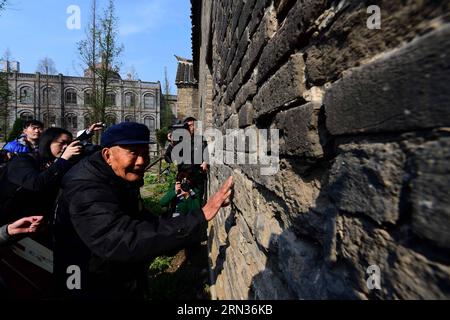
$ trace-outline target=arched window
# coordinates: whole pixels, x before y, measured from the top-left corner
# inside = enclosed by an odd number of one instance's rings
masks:
[[[85,114],[87,115],[84,115],[84,128],[90,128],[88,127],[92,124],[91,122],[91,118],[89,114]]]
[[[34,117],[32,113],[27,111],[24,112],[20,114],[20,119],[24,121],[24,122],[29,121],[34,119]]]
[[[91,92],[90,91],[86,91],[85,93],[84,91],[84,105],[87,106],[91,106],[93,101],[93,96]]]
[[[106,126],[109,127],[115,124],[116,124],[116,116],[113,114],[109,114],[105,116],[105,118]]]
[[[129,107],[127,108],[134,107],[136,104],[136,95],[133,93],[130,92],[125,94],[125,107]]]
[[[68,89],[65,93],[65,103],[70,104],[77,104],[77,94],[75,90],[73,89]]]
[[[149,93],[144,95],[144,108],[147,109],[155,109],[155,104],[156,106],[155,100],[155,96],[152,94]]]
[[[106,105],[109,106],[115,106],[116,104],[116,95],[113,93],[107,93],[106,98]]]
[[[56,116],[52,113],[45,113],[43,116],[44,126],[47,127],[56,127]]]
[[[55,90],[52,88],[44,88],[42,94],[42,103],[44,106],[47,105],[47,102],[48,100],[48,104],[51,105],[55,103],[55,99],[56,95],[55,94]]]
[[[156,131],[155,130],[155,119],[152,117],[148,116],[144,118],[144,124],[149,128],[150,132]]]
[[[33,90],[31,87],[25,86],[27,87],[22,87],[20,90],[20,103],[27,104],[32,104],[34,99],[33,98]]]
[[[66,124],[66,128],[70,131],[77,131],[78,127],[77,120],[77,116],[74,114],[70,114],[66,115],[66,121],[65,119]]]
[[[127,122],[132,122],[134,121],[134,117],[131,115],[127,115],[126,117],[125,115],[124,121]]]

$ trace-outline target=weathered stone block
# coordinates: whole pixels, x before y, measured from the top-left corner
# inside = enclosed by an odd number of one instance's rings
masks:
[[[285,160],[281,160],[281,169],[277,174],[270,176],[261,175],[261,170],[259,165],[242,165],[236,166],[236,170],[240,170],[255,184],[251,186],[253,191],[241,192],[235,194],[247,194],[246,201],[250,201],[258,213],[267,212],[268,214],[277,216],[282,220],[284,228],[290,227],[320,241],[323,233],[323,221],[320,216],[311,211],[319,206],[317,201],[320,194],[321,184],[321,180],[320,176],[309,176],[306,180],[296,174],[293,168],[294,163]],[[246,214],[250,214],[249,210]]]
[[[250,38],[249,40],[248,30],[245,30],[242,35],[241,39],[239,41],[233,61],[231,65],[230,66],[229,71],[227,75],[227,82],[230,82],[233,77],[235,74],[238,68],[242,67],[241,66],[242,59],[247,49]]]
[[[267,11],[263,17],[261,23],[253,36],[251,36],[251,41],[244,56],[242,60],[241,66],[244,77],[246,76],[249,71],[253,72],[252,68],[255,62],[260,57],[262,50],[271,37],[272,38],[276,31],[277,24],[274,16],[271,11]]]
[[[292,291],[294,291],[299,299],[321,299],[325,298],[322,286],[323,282],[321,275],[322,261],[320,261],[320,255],[321,249],[311,243],[297,239],[292,232],[286,230],[278,237],[278,263],[281,273]]]
[[[248,98],[249,99],[250,99],[256,94],[257,90],[256,84],[253,77],[251,77],[249,81],[241,87],[236,96],[235,101],[236,109],[238,110],[240,109],[242,105],[244,105]]]
[[[253,107],[250,103],[246,103],[239,111],[239,127],[241,128],[246,127],[252,124],[253,122],[253,118],[254,112]]]
[[[286,8],[294,2],[297,0],[275,0],[274,3],[275,9],[277,12],[281,12],[286,10]]]
[[[274,251],[278,245],[278,240],[283,231],[281,227],[279,222],[273,217],[271,212],[262,213],[264,212],[259,212],[256,216],[254,229],[253,232],[257,241],[259,245],[267,251]]]
[[[253,100],[253,105],[258,117],[266,113],[271,112],[284,105],[296,99],[301,98],[305,89],[303,74],[304,70],[304,62],[301,54],[294,54],[284,66],[263,85]]]
[[[224,129],[233,129],[238,128],[239,119],[237,114],[231,114],[227,120],[225,122],[223,126]]]
[[[251,17],[255,3],[258,0],[247,0],[242,10],[239,20],[237,30],[237,37],[241,39],[242,34],[246,28],[248,22]]]
[[[323,157],[323,151],[318,130],[318,115],[321,105],[314,103],[310,103],[285,111],[278,113],[275,119],[275,127],[281,131],[280,144],[280,154],[295,155],[315,159]]]
[[[345,260],[348,267],[344,274],[343,270],[338,274],[333,274],[340,279],[346,272],[351,285],[355,291],[359,291],[372,298],[385,299],[447,299],[450,295],[450,266],[432,261],[410,249],[398,244],[389,233],[382,229],[374,228],[364,223],[360,219],[342,216],[337,220],[338,250],[338,257]],[[377,265],[380,269],[381,290],[370,290],[367,286],[367,268],[372,265]],[[347,292],[351,290],[349,286]]]
[[[264,49],[257,66],[258,72],[257,83],[260,84],[268,77],[270,71],[279,64],[284,57],[293,51],[296,46],[302,43],[306,43],[308,37],[306,32],[310,26],[314,24],[315,19],[325,10],[328,1],[324,0],[307,0],[305,1],[297,1],[293,8],[289,12],[282,27],[277,32]]]
[[[450,179],[450,137],[445,137],[435,141],[431,141],[426,143],[416,150],[413,158],[417,169],[416,176],[412,181],[411,188],[411,193],[413,220],[413,231],[417,234],[430,240],[442,247],[450,248],[450,199],[449,195]]]
[[[234,2],[233,0],[232,12],[231,29],[232,33],[234,33],[237,27],[241,16],[243,12],[242,10],[245,2],[242,0],[235,0]]]
[[[382,30],[367,29],[366,21],[371,16],[367,12],[368,4],[361,1],[339,1],[344,4],[343,9],[339,6],[330,12],[335,17],[330,25],[317,32],[317,37],[310,39],[311,46],[307,49],[306,72],[308,86],[319,85],[334,81],[344,72],[350,68],[359,66],[381,53],[397,48],[423,34],[441,25],[443,21],[449,21],[443,17],[450,11],[450,2],[443,0],[410,0],[407,5],[398,1],[390,1],[382,4],[381,9]]]
[[[273,0],[257,0],[254,8],[252,14],[252,16],[248,24],[248,31],[251,36],[260,22],[263,15],[264,15],[265,9],[272,1]]]
[[[326,190],[339,210],[350,213],[365,215],[380,224],[385,222],[394,223],[398,220],[400,195],[404,173],[403,169],[405,156],[395,143],[388,144],[375,143],[373,144],[351,145],[341,146],[342,153],[338,155],[330,172],[329,185]]]
[[[334,84],[326,92],[324,101],[327,119],[327,127],[332,134],[336,135],[363,132],[404,131],[450,125],[450,97],[448,93],[448,84],[450,80],[450,60],[446,52],[450,52],[450,26],[445,26],[414,41],[406,46],[364,66],[354,69]]]
[[[239,68],[233,80],[228,86],[226,92],[226,98],[225,103],[230,104],[233,100],[236,94],[239,90],[242,84],[243,78],[242,72]]]
[[[228,76],[231,73],[230,68],[230,67],[235,55],[237,44],[237,42],[234,42],[232,46],[228,49],[226,60],[225,60],[223,69],[221,71],[221,80],[225,83],[229,83]]]

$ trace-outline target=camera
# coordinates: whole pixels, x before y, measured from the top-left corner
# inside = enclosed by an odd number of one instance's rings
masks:
[[[81,147],[81,151],[79,155],[74,156],[73,155],[69,161],[74,163],[78,162],[81,158],[91,155],[97,151],[101,150],[101,146],[93,144],[88,140],[84,139],[85,140],[81,140],[77,138],[73,140],[73,142],[77,141],[78,143],[77,144]],[[64,148],[63,153],[66,152],[64,150],[68,147]]]
[[[180,186],[182,191],[185,192],[189,192],[191,190],[191,186],[189,182],[186,178],[182,178],[184,179],[181,182],[181,186]]]
[[[101,150],[101,146],[93,144],[91,142],[84,140],[82,141],[80,141],[80,142],[82,153],[83,156],[87,156],[92,154],[96,152],[97,151]]]

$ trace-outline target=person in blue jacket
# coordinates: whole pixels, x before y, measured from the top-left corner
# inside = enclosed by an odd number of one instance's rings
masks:
[[[37,120],[31,120],[25,122],[23,126],[23,131],[21,135],[16,139],[7,143],[3,148],[8,154],[9,159],[14,155],[26,153],[31,154],[37,154],[38,152],[39,139],[42,133],[44,127],[43,123]]]

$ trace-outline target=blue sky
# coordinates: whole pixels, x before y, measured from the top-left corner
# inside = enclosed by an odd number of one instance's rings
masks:
[[[21,63],[21,72],[35,72],[37,66],[40,59],[47,56],[54,60],[57,71],[66,75],[81,76],[83,70],[80,59],[77,54],[76,43],[80,40],[85,38],[85,30],[90,14],[91,0],[9,0],[8,8],[0,14],[0,57],[8,47],[14,59]],[[189,58],[192,56],[191,43],[190,0],[116,0],[116,12],[119,19],[119,42],[125,46],[121,58],[122,63],[121,73],[124,78],[131,65],[134,67],[140,79],[144,81],[160,81],[164,84],[164,67],[167,66],[172,93],[177,92],[174,82],[177,64],[174,54]],[[78,5],[81,10],[81,30],[71,30],[67,28],[66,23],[70,15],[66,12],[69,5]],[[98,6],[102,8],[107,4],[107,0],[97,0]]]

